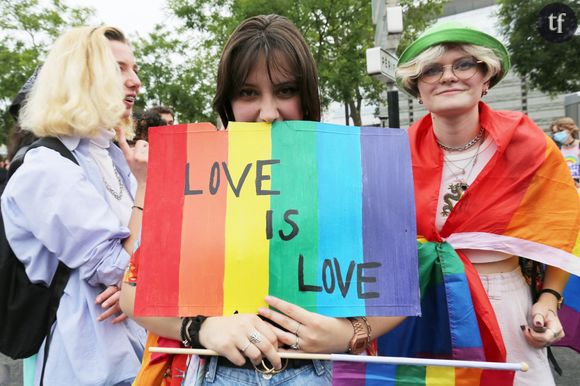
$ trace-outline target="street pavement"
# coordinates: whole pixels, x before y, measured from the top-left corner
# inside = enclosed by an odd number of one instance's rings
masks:
[[[578,381],[580,378],[580,354],[568,348],[555,348],[554,353],[564,372],[563,376],[555,375],[556,386],[576,386],[580,383]],[[0,354],[0,386],[22,386],[22,361],[15,361]]]

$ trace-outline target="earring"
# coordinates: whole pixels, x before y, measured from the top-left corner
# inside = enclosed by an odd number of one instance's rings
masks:
[[[418,102],[419,104],[423,104],[423,100],[420,98],[418,98]]]
[[[488,90],[486,89],[485,88],[482,92],[482,97],[488,94]]]

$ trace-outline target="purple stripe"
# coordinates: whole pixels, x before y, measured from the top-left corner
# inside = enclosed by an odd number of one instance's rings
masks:
[[[484,352],[483,347],[460,347],[456,348],[453,348],[453,355],[451,359],[467,360],[480,361],[485,361],[485,356]],[[476,335],[475,331],[471,334]]]
[[[346,362],[334,361],[332,368],[332,382],[333,386],[366,386],[366,364],[364,363]]]
[[[558,312],[558,316],[562,325],[565,326],[565,330],[566,336],[561,340],[554,344],[552,344],[556,346],[569,347],[575,350],[580,353],[580,313],[569,307],[564,304]]]
[[[376,283],[366,282],[363,292],[368,293],[380,291],[382,298],[367,298],[367,306],[382,308],[380,315],[390,316],[403,315],[420,315],[419,294],[415,215],[412,172],[408,140],[404,131],[395,129],[371,128],[361,127],[361,159],[363,186],[363,246],[364,260],[366,264],[378,261],[380,255],[387,254],[388,263],[376,268],[365,270],[365,276],[378,278]],[[392,306],[382,307],[386,304]]]

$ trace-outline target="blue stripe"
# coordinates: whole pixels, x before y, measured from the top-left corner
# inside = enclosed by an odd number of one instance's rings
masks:
[[[466,276],[463,274],[450,274],[444,275],[447,291],[447,298],[451,331],[452,333],[453,347],[458,348],[465,348],[482,347],[482,342],[479,334],[473,332],[478,331],[478,325]]]
[[[366,381],[365,386],[396,386],[396,371],[397,367],[396,365],[367,363],[366,367]]]
[[[577,312],[580,312],[580,276],[571,275],[566,286],[563,293],[564,301],[565,304]]]
[[[357,297],[357,264],[363,263],[362,218],[362,196],[360,137],[360,128],[319,124],[317,132],[318,177],[319,255],[320,267],[322,271],[322,262],[330,260],[332,268],[326,267],[319,277],[326,273],[328,287],[334,286],[332,293],[327,293],[324,288],[318,296],[325,301],[318,304],[337,304],[337,306],[319,307],[319,312],[331,316],[344,316],[367,315],[364,300]],[[335,259],[339,263],[343,286],[349,290],[343,295],[339,287],[338,273],[335,267]],[[351,278],[347,279],[350,266]]]

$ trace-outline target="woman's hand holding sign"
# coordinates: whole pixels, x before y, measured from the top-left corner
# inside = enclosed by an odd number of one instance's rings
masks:
[[[257,365],[261,363],[263,357],[267,358],[276,369],[280,369],[282,365],[281,358],[277,352],[278,348],[278,341],[277,336],[273,330],[274,327],[260,319],[257,315],[247,314],[236,314],[231,316],[211,317],[206,319],[201,326],[199,333],[199,340],[203,347],[213,350],[224,356],[231,362],[241,367],[246,362],[244,356],[250,359],[253,364]]]
[[[278,341],[289,346],[293,349],[313,353],[338,353],[347,351],[349,342],[353,332],[353,328],[350,322],[344,318],[332,318],[308,311],[296,305],[287,302],[272,296],[268,296],[265,301],[272,307],[280,311],[280,312],[265,308],[259,310],[260,315],[283,327],[286,331],[278,328],[274,328]]]
[[[284,330],[273,327],[279,342],[288,346],[292,349],[312,353],[343,353],[348,351],[350,343],[355,333],[352,323],[346,318],[327,317],[304,309],[298,306],[269,295],[265,300],[273,308],[281,312],[266,308],[259,308],[259,314],[286,329]],[[396,326],[406,318],[403,317],[368,317],[365,323],[369,325],[371,332],[369,340],[382,335]]]

